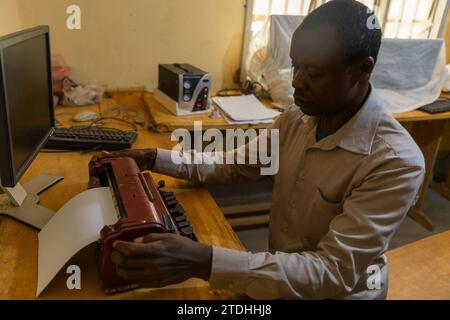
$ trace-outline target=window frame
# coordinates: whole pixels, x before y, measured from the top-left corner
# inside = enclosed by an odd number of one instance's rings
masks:
[[[251,26],[253,21],[253,15],[255,0],[246,0],[244,6],[246,11],[244,32],[243,47],[241,61],[241,72],[240,77],[241,83],[245,82],[247,78],[247,60],[249,52],[249,47],[252,34]],[[434,15],[443,15],[440,24],[435,24],[430,31],[430,38],[443,38],[445,34],[445,29],[449,15],[450,5],[450,1],[438,1],[438,6]],[[388,16],[388,11],[389,5],[387,0],[376,0],[375,2],[379,9],[378,15],[384,32],[384,30]]]

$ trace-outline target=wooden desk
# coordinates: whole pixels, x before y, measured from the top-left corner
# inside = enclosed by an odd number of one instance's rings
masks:
[[[426,192],[428,188],[440,147],[445,131],[445,124],[450,118],[450,112],[435,114],[429,114],[420,110],[415,110],[410,112],[395,114],[394,116],[410,133],[422,151],[424,156],[426,167],[426,172],[423,185],[417,203],[409,212],[409,216],[429,230],[433,229],[434,225],[430,219],[422,212]],[[449,93],[443,93],[441,97],[445,99],[450,98]]]
[[[34,299],[37,285],[37,252],[38,248],[37,231],[7,218],[0,218],[0,299]],[[95,245],[81,252],[68,263],[80,265],[82,274],[82,290],[69,291],[66,287],[67,276],[64,268],[41,296],[42,299],[139,299],[220,299],[227,298],[234,299],[242,297],[227,291],[211,291],[206,282],[193,280],[190,288],[163,290],[139,290],[112,296],[106,296],[101,293],[97,274]],[[154,174],[155,181],[166,179],[167,189],[175,191],[178,200],[182,203],[198,237],[201,242],[240,250],[244,248],[212,198],[206,190],[186,182]],[[41,195],[41,205],[56,210],[73,197],[87,189],[88,175],[88,163],[93,154],[76,153],[40,153],[24,176],[22,181],[26,181],[32,177],[45,172],[65,176],[64,180]],[[156,147],[171,148],[170,136],[153,133],[148,130],[141,130],[134,148]],[[114,100],[106,100],[101,107],[115,105],[116,102],[146,114],[142,101],[141,94],[122,94]],[[80,108],[65,108],[57,108],[56,115],[64,125],[71,125],[70,119]],[[97,110],[98,106],[83,108]]]
[[[434,224],[426,215],[422,210],[425,199],[426,192],[433,174],[434,166],[437,158],[444,133],[445,123],[448,120],[440,119],[434,120],[431,116],[429,120],[420,120],[408,122],[401,122],[410,133],[423,153],[426,167],[426,171],[423,184],[417,202],[414,207],[410,210],[409,215],[410,217],[430,231],[434,229]]]
[[[450,299],[450,230],[421,240],[387,252],[389,268],[389,280],[388,299],[392,300],[409,299]]]
[[[431,231],[434,227],[432,221],[422,212],[426,192],[433,172],[435,162],[437,157],[444,132],[445,124],[450,117],[450,112],[435,114],[431,114],[418,110],[393,115],[410,133],[422,151],[424,155],[426,166],[426,174],[421,192],[418,200],[415,206],[409,211],[409,216],[427,229]],[[145,103],[150,113],[150,118],[155,130],[159,132],[170,132],[176,129],[182,128],[193,131],[193,127],[194,121],[202,121],[202,126],[204,130],[211,128],[215,128],[222,130],[229,128],[239,128],[243,129],[252,128],[266,128],[270,125],[265,124],[257,125],[229,125],[223,118],[217,119],[211,119],[208,115],[204,115],[183,117],[178,117],[172,114],[158,102],[154,99],[152,93],[144,92],[143,97]],[[270,204],[265,203],[263,204],[257,204],[254,211],[270,211]],[[450,94],[443,94],[443,98],[449,98]],[[238,213],[233,211],[230,214]],[[450,177],[449,179],[449,189],[450,187]],[[267,217],[262,220],[266,221]]]
[[[153,98],[153,93],[144,91],[143,96],[143,100],[149,111],[152,124],[155,131],[161,133],[168,133],[178,129],[186,129],[190,131],[194,131],[194,121],[202,121],[202,128],[205,130],[212,128],[223,130],[231,128],[237,128],[246,129],[250,128],[259,129],[267,128],[269,124],[239,124],[237,125],[228,123],[221,117],[213,119],[209,117],[209,114],[204,114],[180,117],[173,114]]]

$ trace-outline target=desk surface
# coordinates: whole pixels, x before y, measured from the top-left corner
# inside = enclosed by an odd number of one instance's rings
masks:
[[[189,130],[193,130],[194,121],[202,121],[202,125],[203,129],[215,128],[222,130],[229,128],[243,128],[241,129],[253,128],[257,129],[262,128],[267,128],[269,124],[251,125],[229,125],[222,117],[215,119],[211,119],[208,114],[178,117],[174,115],[153,98],[153,94],[150,92],[143,92],[143,99],[149,111],[152,123],[156,131],[161,132],[170,132],[177,129],[182,128]],[[394,117],[400,122],[406,123],[411,122],[437,120],[443,120],[450,119],[450,112],[435,114],[430,114],[420,110],[413,110],[413,111],[395,114]],[[443,94],[442,98],[450,98],[450,94]],[[269,102],[266,103],[268,106]]]
[[[38,248],[37,231],[7,218],[0,218],[0,278],[0,299],[34,299],[37,285],[37,252]],[[82,290],[69,291],[66,287],[67,276],[64,267],[40,298],[47,299],[131,299],[135,298],[176,299],[206,299],[241,298],[228,291],[211,291],[206,282],[193,280],[184,288],[156,290],[138,290],[112,296],[106,296],[101,293],[97,274],[95,245],[81,252],[68,263],[80,265],[82,274]],[[176,192],[177,199],[182,203],[198,237],[201,242],[241,250],[243,246],[211,196],[205,189],[195,186],[190,183],[159,175],[153,174],[155,181],[165,179],[167,188]],[[74,152],[72,153],[40,153],[23,178],[24,183],[32,177],[44,172],[64,176],[64,180],[41,195],[41,204],[57,211],[62,205],[76,195],[87,189],[88,175],[88,163],[93,154],[89,153],[83,154]],[[141,112],[148,118],[142,102],[141,94],[122,94],[114,96],[114,100],[106,100],[102,105],[83,108],[95,110],[116,103]],[[171,148],[170,136],[153,133],[147,130],[141,130],[134,148],[156,147]],[[74,107],[61,107],[56,110],[57,117],[64,125],[71,125],[70,118],[81,109]]]
[[[143,92],[143,99],[149,111],[152,123],[156,131],[161,133],[168,132],[181,128],[189,130],[194,130],[194,121],[202,121],[202,129],[216,128],[214,129],[224,130],[228,128],[238,128],[245,129],[249,128],[260,129],[267,128],[269,124],[249,124],[241,125],[243,124],[236,125],[227,123],[222,117],[213,119],[209,117],[209,114],[203,114],[188,116],[177,116],[173,114],[153,98],[153,93],[149,92]]]
[[[418,241],[387,252],[389,267],[389,282],[388,299],[400,300],[407,299],[450,299],[450,230]]]

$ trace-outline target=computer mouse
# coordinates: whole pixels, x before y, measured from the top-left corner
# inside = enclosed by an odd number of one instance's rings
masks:
[[[73,117],[73,121],[78,122],[85,122],[95,120],[99,118],[99,114],[95,112],[89,111],[83,111],[81,112],[80,112]]]

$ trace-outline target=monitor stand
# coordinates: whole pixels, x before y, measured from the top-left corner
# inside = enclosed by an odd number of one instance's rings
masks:
[[[41,174],[23,185],[19,183],[13,188],[2,187],[5,193],[0,195],[0,215],[4,215],[24,223],[39,230],[41,230],[53,216],[54,212],[49,209],[39,205],[39,194],[51,187],[63,179],[63,177],[46,174]]]

